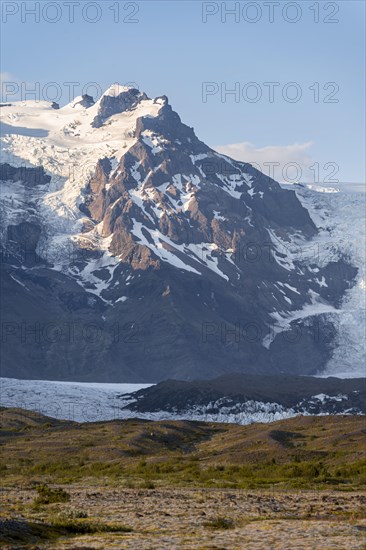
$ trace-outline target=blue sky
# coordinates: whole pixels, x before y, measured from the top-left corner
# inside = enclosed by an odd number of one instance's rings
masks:
[[[35,2],[2,2],[2,44],[1,71],[4,81],[25,82],[30,86],[38,81],[41,87],[55,81],[62,91],[61,104],[68,101],[68,89],[64,82],[78,82],[77,96],[88,82],[96,82],[101,90],[115,82],[124,83],[134,82],[150,96],[167,94],[173,107],[206,143],[243,160],[256,163],[266,171],[270,169],[263,163],[280,162],[273,168],[275,177],[281,181],[285,168],[293,179],[297,170],[286,163],[295,162],[302,168],[301,179],[323,181],[325,177],[353,182],[365,182],[364,148],[365,96],[365,5],[364,1],[318,2],[304,0],[293,2],[230,2],[170,1],[120,2],[105,0],[101,2],[74,1],[74,21],[70,22],[71,2],[39,2],[40,22],[24,9],[38,9]],[[275,83],[273,101],[269,101],[269,83]],[[225,95],[225,90],[235,89],[239,95]],[[224,12],[237,8],[234,16]],[[212,95],[202,96],[205,90],[212,90]],[[56,90],[46,86],[49,96]],[[258,94],[258,101],[253,103],[254,94]],[[275,11],[270,23],[270,9]]]

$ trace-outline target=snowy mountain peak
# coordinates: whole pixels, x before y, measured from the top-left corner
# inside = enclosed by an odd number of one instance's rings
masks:
[[[329,323],[322,318],[339,307],[344,291],[351,286],[356,270],[340,257],[332,262],[310,262],[298,253],[317,237],[317,228],[293,190],[282,189],[279,184],[250,165],[219,154],[202,142],[171,107],[166,96],[150,99],[136,88],[114,85],[96,102],[89,96],[81,96],[61,109],[52,109],[49,103],[26,102],[5,107],[1,114],[2,144],[1,175],[2,206],[2,246],[6,253],[5,276],[9,294],[30,291],[48,304],[44,315],[68,316],[74,315],[98,321],[140,319],[145,345],[131,356],[130,348],[116,352],[110,340],[99,359],[104,368],[104,351],[116,369],[121,356],[129,369],[140,369],[140,378],[145,380],[144,349],[156,349],[149,354],[151,372],[149,380],[172,376],[190,377],[220,375],[229,363],[244,371],[295,371],[300,374],[314,373],[323,367],[329,354],[324,344],[314,341],[314,322]],[[245,327],[248,323],[257,326],[256,342],[229,342],[220,335],[208,348],[201,331],[208,324],[212,327]],[[300,323],[303,333],[302,339],[284,352],[283,334],[293,333]],[[171,330],[179,330],[173,356],[168,358],[163,343]],[[89,350],[83,348],[81,363],[86,369],[90,359]],[[44,289],[43,278],[53,281],[50,294]],[[37,308],[29,304],[29,318],[38,317]]]

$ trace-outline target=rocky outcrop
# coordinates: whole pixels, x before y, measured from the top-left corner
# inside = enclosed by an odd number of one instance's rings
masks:
[[[147,98],[146,94],[138,92],[140,91],[134,88],[130,88],[117,95],[104,95],[101,99],[98,114],[94,119],[92,125],[95,129],[101,127],[106,121],[110,117],[115,114],[124,112],[133,108],[141,101]]]
[[[21,181],[25,186],[32,187],[40,185],[44,185],[48,184],[51,180],[50,176],[46,174],[44,169],[42,166],[29,168],[24,166],[18,167],[11,166],[7,163],[0,163],[0,181],[12,181],[16,182]]]
[[[11,253],[21,259],[22,265],[29,267],[34,265],[41,261],[41,260],[36,251],[41,233],[41,227],[35,223],[23,222],[17,225],[9,225],[7,228],[7,254]]]
[[[86,109],[89,108],[95,104],[94,98],[91,96],[87,94],[83,94],[81,97],[80,101],[76,102],[74,105],[74,106],[79,105]]]

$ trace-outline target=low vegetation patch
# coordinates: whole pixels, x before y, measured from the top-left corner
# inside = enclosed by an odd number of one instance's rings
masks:
[[[38,506],[69,501],[68,492],[48,486],[55,484],[63,485],[81,482],[91,484],[98,482],[124,487],[147,489],[158,489],[162,487],[188,487],[250,489],[271,487],[309,489],[339,488],[343,490],[360,489],[366,485],[366,475],[364,419],[359,417],[300,417],[267,424],[244,426],[184,421],[152,422],[135,419],[120,421],[81,424],[58,421],[57,425],[44,428],[34,424],[32,413],[22,411],[22,427],[30,414],[28,432],[19,431],[15,434],[8,428],[14,424],[16,411],[3,411],[3,426],[0,430],[0,440],[2,444],[2,461],[0,467],[3,483],[8,484],[30,482],[46,483],[37,489],[38,495],[33,505]]]
[[[127,533],[132,531],[131,527],[126,526],[119,524],[113,524],[97,522],[86,521],[71,519],[67,517],[60,517],[51,521],[51,526],[59,530],[67,532],[69,534],[90,534],[111,532],[112,533]]]
[[[220,516],[216,517],[203,523],[204,526],[210,529],[217,530],[225,530],[234,528],[234,522],[230,519],[225,518]]]
[[[70,501],[70,496],[68,492],[61,488],[52,489],[47,484],[41,484],[36,489],[38,495],[34,501],[34,505],[46,505],[54,503],[62,503]]]

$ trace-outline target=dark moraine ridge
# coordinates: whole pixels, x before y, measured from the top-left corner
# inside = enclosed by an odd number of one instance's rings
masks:
[[[153,412],[160,411],[183,412],[196,407],[211,407],[211,412],[219,412],[220,406],[234,408],[249,401],[254,401],[268,403],[276,403],[286,408],[293,408],[297,411],[303,410],[313,414],[321,414],[355,412],[366,414],[366,382],[364,378],[352,379],[324,378],[289,376],[263,376],[235,374],[225,375],[213,380],[186,381],[168,380],[151,387],[135,392],[132,396],[136,399],[135,403],[128,405],[128,408],[140,412]],[[314,400],[315,395],[320,397]],[[322,398],[322,394],[327,397]]]

